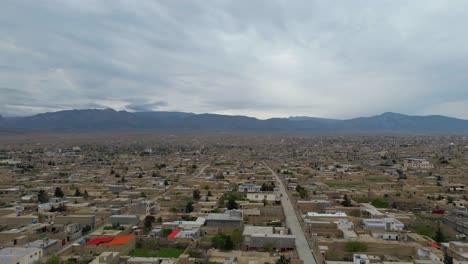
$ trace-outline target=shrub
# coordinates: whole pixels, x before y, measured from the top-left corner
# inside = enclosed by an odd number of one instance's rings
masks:
[[[345,247],[347,252],[366,252],[368,247],[366,243],[355,241],[351,241],[347,243]]]

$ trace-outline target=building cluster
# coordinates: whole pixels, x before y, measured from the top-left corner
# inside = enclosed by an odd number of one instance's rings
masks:
[[[460,136],[433,137],[427,136],[313,136],[197,134],[176,134],[122,133],[106,135],[42,135],[33,140],[17,139],[0,140],[0,264],[61,263],[123,264],[220,263],[435,263],[468,263],[468,207],[466,188],[468,181],[468,139]]]

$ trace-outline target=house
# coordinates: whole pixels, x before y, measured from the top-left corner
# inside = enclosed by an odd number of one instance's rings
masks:
[[[460,261],[468,261],[468,243],[466,242],[452,241],[448,243],[442,243],[443,249],[443,251],[453,258],[454,259]]]
[[[96,216],[94,215],[68,215],[64,216],[56,216],[55,219],[55,224],[69,224],[74,223],[79,224],[83,227],[88,226],[92,228],[94,228],[96,221]]]
[[[128,213],[132,214],[145,215],[152,215],[158,213],[160,209],[159,204],[155,203],[151,201],[139,201],[141,202],[133,203],[128,205]]]
[[[265,200],[269,202],[279,202],[281,198],[279,197],[281,196],[275,193],[247,193],[247,199],[251,201],[261,202]]]
[[[243,184],[238,186],[238,192],[245,192],[250,193],[259,192],[261,191],[261,187],[260,185],[252,184]]]
[[[134,215],[113,215],[109,217],[109,222],[114,225],[138,225],[139,221],[139,220],[138,216]]]
[[[44,255],[47,255],[60,249],[61,245],[62,245],[60,240],[56,239],[52,239],[44,238],[46,239],[42,239],[36,240],[25,245],[25,247],[31,247],[38,248],[42,249]]]
[[[382,219],[363,219],[362,222],[365,229],[371,229],[390,230],[403,230],[404,228],[404,224],[398,220],[394,218],[384,218]]]
[[[213,213],[209,214],[206,218],[205,225],[209,227],[218,227],[222,228],[226,227],[231,228],[238,228],[242,227],[243,219],[243,212],[240,210],[229,210],[224,213]]]
[[[433,164],[430,163],[427,159],[417,158],[408,158],[404,160],[404,168],[407,169],[430,169],[434,168]]]
[[[260,249],[271,246],[273,250],[274,249],[280,250],[293,249],[295,248],[295,241],[296,237],[292,235],[286,234],[288,233],[287,229],[264,226],[255,226],[249,225],[244,227],[243,236],[244,239],[243,243],[243,247],[245,250],[254,249]]]
[[[91,262],[88,264],[115,264],[119,263],[120,252],[113,252],[105,251],[107,252],[103,252],[98,256]]]
[[[31,248],[19,247],[8,247],[0,250],[0,263],[5,264],[33,264],[39,261],[43,257],[43,253],[42,249],[30,247]]]
[[[93,239],[86,243],[83,247],[78,248],[83,251],[79,253],[97,254],[96,253],[100,254],[107,251],[112,252],[118,252],[124,255],[128,254],[131,250],[135,248],[136,242],[136,236],[132,235],[126,235],[128,236],[106,237],[101,237]]]

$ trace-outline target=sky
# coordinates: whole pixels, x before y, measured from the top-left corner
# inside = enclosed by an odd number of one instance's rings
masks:
[[[396,112],[414,115],[439,114],[468,119],[468,1],[462,0],[392,0],[382,1],[314,0],[216,1],[96,0],[43,0],[39,1],[3,0],[0,9],[0,116],[22,116],[45,112],[72,109],[107,108],[130,111],[179,111],[253,116],[260,118],[299,116],[346,118],[376,115],[385,112]]]

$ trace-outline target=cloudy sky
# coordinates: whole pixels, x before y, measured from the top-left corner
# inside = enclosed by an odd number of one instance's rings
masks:
[[[0,9],[0,114],[7,116],[27,115],[47,111],[90,108],[111,108],[130,111],[173,110],[200,113],[242,114],[261,118],[303,115],[340,118],[374,115],[389,111],[416,115],[441,114],[468,119],[468,1],[458,0],[319,1],[266,0],[262,1],[215,0],[173,1],[61,0],[49,1],[3,0]]]

